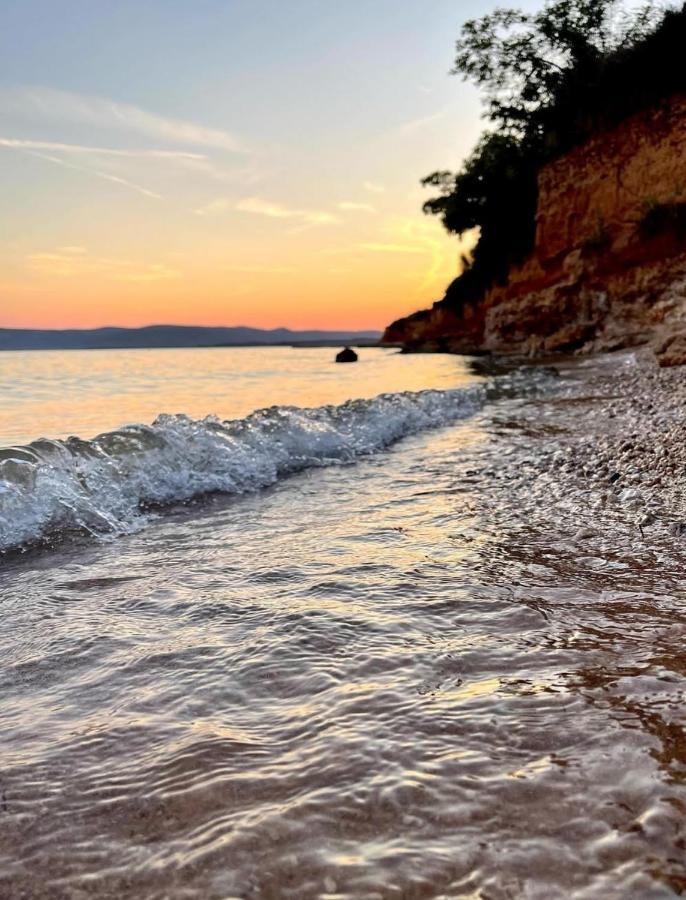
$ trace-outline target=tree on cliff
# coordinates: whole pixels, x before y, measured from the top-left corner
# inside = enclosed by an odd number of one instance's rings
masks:
[[[458,174],[442,171],[427,176],[422,183],[439,189],[439,194],[424,203],[424,212],[440,216],[447,230],[460,235],[473,228],[481,230],[471,268],[449,287],[445,300],[456,305],[477,298],[492,281],[504,279],[510,266],[525,256],[533,244],[537,195],[537,172],[544,161],[580,140],[609,117],[626,114],[630,103],[640,104],[648,91],[657,96],[680,77],[678,41],[684,36],[684,11],[677,13],[649,5],[627,12],[617,0],[549,0],[541,11],[530,15],[515,9],[498,9],[483,18],[466,22],[457,43],[453,73],[474,82],[484,93],[485,117],[491,124]],[[676,17],[681,28],[670,29]],[[665,69],[666,60],[671,60],[672,70]]]
[[[483,265],[487,265],[491,276],[498,280],[506,277],[508,266],[527,253],[534,235],[536,195],[536,172],[529,155],[525,152],[522,142],[508,134],[486,133],[459,173],[436,172],[422,180],[422,184],[439,188],[440,194],[424,203],[424,212],[440,216],[446,229],[460,235],[476,228],[480,229],[480,236],[469,273],[462,285],[465,289],[468,283],[477,287]],[[520,228],[512,228],[516,219],[520,222]]]
[[[527,14],[515,9],[498,9],[480,19],[467,21],[457,42],[453,73],[472,81],[484,91],[487,108],[486,117],[501,130],[528,141],[540,136],[545,126],[543,112],[564,102],[568,95],[597,82],[605,60],[621,48],[625,49],[639,42],[654,28],[665,12],[651,3],[629,13],[623,10],[618,0],[553,0],[537,13]]]

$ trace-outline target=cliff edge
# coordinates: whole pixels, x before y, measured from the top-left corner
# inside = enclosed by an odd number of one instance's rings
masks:
[[[597,134],[539,170],[535,241],[533,251],[522,263],[510,269],[505,283],[490,287],[480,297],[457,307],[443,299],[430,308],[396,321],[387,328],[381,342],[401,343],[410,350],[441,350],[457,352],[527,353],[616,349],[654,341],[657,346],[674,347],[674,335],[686,321],[686,94],[677,94],[651,109],[634,115],[614,127]]]

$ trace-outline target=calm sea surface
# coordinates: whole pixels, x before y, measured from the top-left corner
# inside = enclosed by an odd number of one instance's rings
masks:
[[[136,422],[150,423],[161,413],[184,413],[195,418],[214,414],[223,418],[240,418],[261,407],[279,405],[318,406],[386,392],[417,391],[426,388],[450,388],[466,383],[465,366],[454,357],[429,355],[420,358],[404,356],[394,350],[362,349],[357,365],[332,365],[335,348],[283,348],[224,348],[25,352],[0,352],[0,446],[27,442],[39,437],[62,438],[73,435],[88,439],[103,431]]]
[[[457,357],[407,356],[365,349],[357,366],[334,366],[331,350],[211,350],[6,354],[0,357],[2,445],[75,435],[98,440],[47,440],[0,453],[0,700],[0,896],[9,900],[311,898],[467,898],[471,900],[673,898],[686,891],[684,754],[674,722],[683,697],[682,560],[675,550],[637,560],[632,547],[582,554],[554,529],[525,514],[530,488],[521,476],[540,436],[564,431],[566,420],[552,400],[566,388],[532,372],[485,381]]]

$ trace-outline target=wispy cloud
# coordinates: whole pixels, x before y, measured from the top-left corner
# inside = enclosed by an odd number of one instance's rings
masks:
[[[57,164],[125,185],[147,196],[159,198],[159,194],[129,179],[68,161],[75,158],[89,162],[101,159],[103,165],[118,163],[154,162],[169,163],[190,173],[208,177],[215,181],[245,184],[261,180],[263,172],[251,166],[243,166],[229,170],[216,163],[205,154],[196,152],[156,149],[127,149],[47,141],[0,137],[0,147],[30,154]]]
[[[414,284],[408,286],[410,291],[416,295],[418,301],[425,300],[435,291],[443,291],[446,283],[458,273],[456,258],[460,248],[444,236],[438,223],[402,217],[385,222],[379,240],[362,242],[347,246],[333,247],[323,251],[328,256],[346,257],[352,265],[361,262],[367,254],[398,256],[397,262],[393,264],[398,270],[402,269]],[[467,253],[474,242],[467,236],[461,245]]]
[[[264,200],[258,197],[248,197],[239,201],[235,206],[235,210],[256,214],[270,218],[286,220],[293,220],[307,226],[336,224],[340,221],[336,215],[326,211],[308,210],[286,207],[278,203]]]
[[[70,245],[57,248],[57,252],[62,254],[73,255],[81,255],[86,253],[88,251],[84,246]]]
[[[43,86],[21,86],[0,89],[0,111],[24,118],[76,123],[99,128],[131,132],[159,140],[163,140],[182,145],[193,145],[235,152],[246,152],[240,141],[229,132],[180,119],[166,117],[143,109],[137,106],[101,97],[77,94]]]
[[[128,260],[88,255],[87,248],[75,246],[59,247],[52,251],[28,254],[25,258],[26,265],[38,275],[64,278],[98,275],[115,281],[143,283],[180,277],[181,272],[162,263],[141,264]]]
[[[394,226],[394,233],[400,238],[423,246],[429,260],[429,265],[417,287],[417,296],[425,296],[430,292],[444,289],[447,281],[460,273],[461,269],[458,259],[460,249],[469,255],[476,239],[475,233],[468,233],[458,240],[457,246],[451,241],[447,241],[438,223],[434,221],[424,221],[409,218],[397,220]]]
[[[145,196],[155,199],[161,199],[161,195],[147,188],[129,180],[113,174],[99,170],[74,164],[55,156],[35,151],[27,151],[32,155],[68,169],[88,174],[131,189]]]
[[[371,242],[358,245],[360,249],[370,252],[384,253],[417,254],[425,254],[427,251],[426,247],[408,244],[382,243]]]
[[[448,255],[449,242],[445,240],[438,223],[418,220],[411,218],[401,218],[392,223],[392,236],[417,248],[416,252],[424,254],[428,263],[415,289],[418,297],[424,297],[438,286],[441,291],[449,279],[446,272],[453,268]],[[450,251],[450,258],[454,251]]]
[[[355,211],[373,214],[378,212],[376,208],[372,204],[349,201],[342,201],[338,203],[338,208],[343,211],[348,211],[355,212]]]
[[[171,268],[164,264],[152,264],[139,268],[133,267],[130,269],[125,269],[118,273],[114,273],[112,277],[116,280],[123,281],[141,283],[173,279],[178,278],[181,274],[179,270]]]
[[[440,121],[446,117],[448,110],[444,109],[432,114],[407,121],[403,123],[393,130],[401,135],[407,135],[419,130],[422,130],[432,123]]]
[[[203,160],[207,159],[206,155],[192,152],[149,149],[136,150],[82,145],[50,141],[42,141],[0,137],[0,147],[22,150],[34,150],[56,152],[79,155],[110,156],[128,158],[142,158],[180,160]]]
[[[245,274],[255,274],[259,275],[268,274],[290,274],[298,271],[292,267],[288,266],[250,265],[230,265],[221,267],[223,271]]]
[[[266,174],[265,169],[252,163],[228,168],[203,155],[188,154],[173,157],[173,162],[190,173],[208,177],[215,181],[226,183],[246,185],[254,184],[263,180]]]
[[[83,95],[46,87],[0,87],[0,119],[14,122],[15,134],[0,136],[0,149],[30,154],[56,165],[127,188],[152,199],[160,199],[162,194],[147,184],[170,183],[170,173],[160,167],[168,165],[187,173],[189,189],[200,178],[230,184],[254,184],[264,178],[264,171],[255,164],[256,157],[230,132],[184,120],[162,116],[136,106],[101,97]],[[78,128],[76,140],[53,139],[56,129],[65,130]],[[17,129],[29,125],[34,132],[37,123],[45,130],[40,140],[32,135],[26,137]],[[175,181],[173,192],[184,186]],[[165,187],[163,193],[170,193],[172,189]],[[219,211],[212,208],[207,213]]]
[[[385,186],[371,181],[365,181],[362,186],[369,192],[378,194],[385,192]]]
[[[217,215],[228,211],[233,205],[231,201],[224,197],[220,198],[217,198],[209,202],[204,205],[193,210],[196,215],[204,216],[209,215]]]

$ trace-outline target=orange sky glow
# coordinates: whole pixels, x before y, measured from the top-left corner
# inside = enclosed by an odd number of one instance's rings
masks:
[[[47,2],[40,17],[15,3],[0,36],[5,71],[0,93],[0,327],[70,328],[164,323],[334,329],[382,329],[391,320],[437,301],[458,271],[463,246],[420,208],[429,195],[418,181],[435,169],[458,168],[482,129],[477,91],[448,75],[452,40],[466,14],[481,12],[485,0],[471,0],[458,10],[452,0],[437,0],[427,18],[424,4],[402,0],[343,5],[301,0],[291,5],[259,0],[268,14],[258,15],[254,2],[207,0],[194,9],[155,1],[144,6],[125,0],[120,4],[79,4],[78,25]]]

